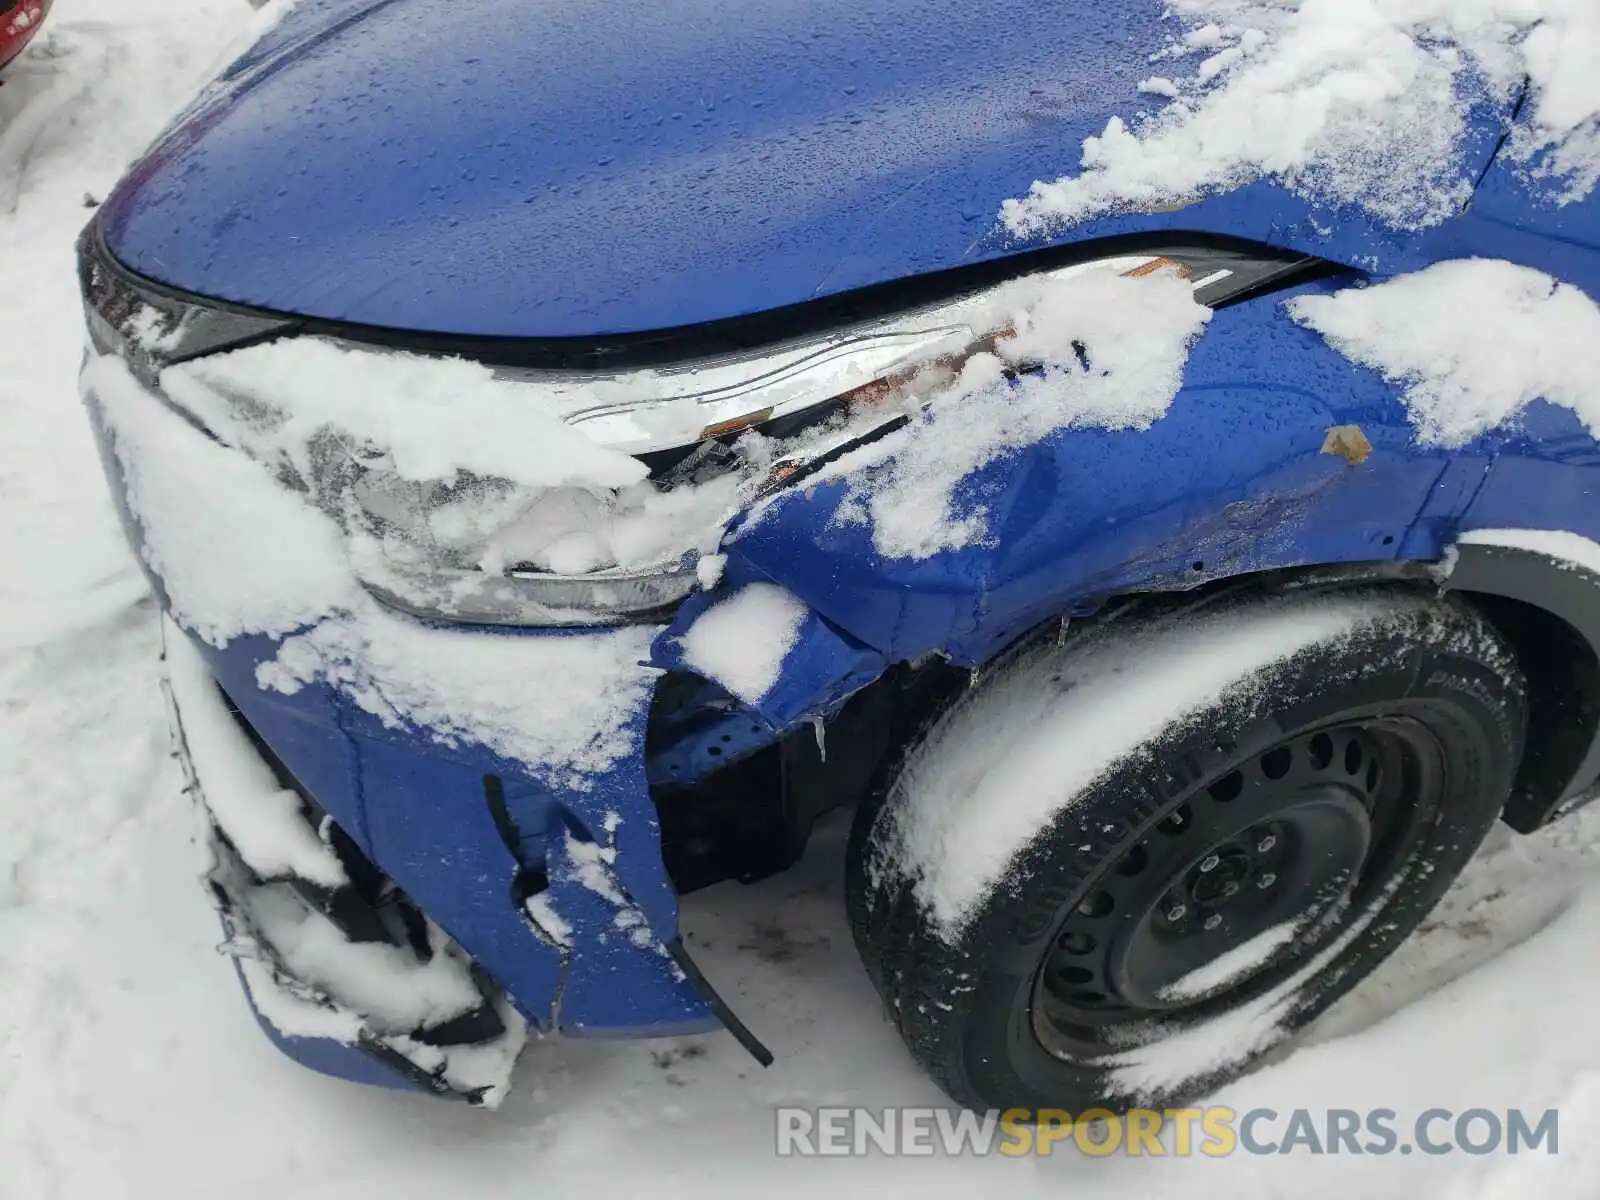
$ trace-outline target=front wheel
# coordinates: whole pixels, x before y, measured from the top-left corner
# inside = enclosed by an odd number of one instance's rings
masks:
[[[973,1107],[1084,1109],[1174,1105],[1223,1082],[1319,1013],[1379,964],[1426,916],[1473,853],[1507,797],[1522,750],[1525,684],[1510,648],[1465,602],[1371,590],[1252,601],[1193,616],[1169,616],[1024,650],[987,674],[925,733],[882,798],[859,813],[848,856],[848,905],[861,957],[914,1056],[957,1101]]]

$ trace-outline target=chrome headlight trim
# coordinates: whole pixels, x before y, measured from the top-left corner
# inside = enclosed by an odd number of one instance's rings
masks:
[[[673,609],[697,588],[696,556],[690,555],[678,563],[645,569],[600,571],[584,575],[560,575],[512,570],[501,576],[449,567],[413,577],[393,571],[386,580],[371,574],[361,576],[362,585],[383,604],[424,619],[451,620],[506,627],[581,627],[601,625],[653,623],[668,619]]]
[[[948,354],[959,353],[992,333],[994,286],[956,300],[915,308],[882,318],[746,352],[695,360],[666,368],[633,370],[610,376],[516,368],[496,369],[496,377],[529,385],[567,421],[603,445],[639,456],[674,449],[803,412],[872,382]],[[1215,308],[1313,260],[1300,256],[1251,255],[1238,251],[1169,249],[1112,254],[1029,275],[1030,279],[1063,280],[1094,270],[1140,271],[1170,264],[1190,274],[1197,300]],[[610,383],[618,391],[617,399],[595,401],[596,383]],[[680,418],[652,427],[651,415],[676,411]]]

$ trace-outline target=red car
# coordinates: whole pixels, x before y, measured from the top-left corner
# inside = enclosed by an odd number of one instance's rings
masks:
[[[0,69],[4,68],[26,47],[42,24],[53,0],[0,0]]]

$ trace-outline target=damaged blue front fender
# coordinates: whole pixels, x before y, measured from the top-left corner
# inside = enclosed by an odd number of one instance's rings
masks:
[[[889,558],[877,552],[871,525],[841,518],[840,507],[856,484],[847,480],[795,488],[734,533],[726,544],[731,578],[766,577],[790,589],[836,629],[894,663],[938,651],[960,665],[980,666],[1009,641],[1045,619],[1091,613],[1108,597],[1135,590],[1181,590],[1237,574],[1302,565],[1438,558],[1476,482],[1450,452],[1417,445],[1406,408],[1389,382],[1350,362],[1288,317],[1282,302],[1292,295],[1337,290],[1323,281],[1219,311],[1192,350],[1183,387],[1167,415],[1144,430],[1066,429],[993,462],[964,480],[956,496],[960,516],[984,508],[988,535],[970,546],[924,558]],[[1355,427],[1368,448],[1350,455],[1330,430]]]

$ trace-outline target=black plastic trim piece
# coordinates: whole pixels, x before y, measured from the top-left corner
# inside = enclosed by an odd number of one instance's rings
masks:
[[[666,943],[667,950],[674,962],[693,985],[727,1030],[751,1055],[763,1068],[770,1067],[775,1060],[772,1053],[732,1011],[690,956],[680,936]]]
[[[502,842],[517,865],[510,886],[511,903],[518,912],[524,912],[527,900],[545,891],[550,883],[543,864],[531,865],[524,860],[521,842],[522,836],[507,803],[502,779],[496,774],[484,774],[483,780],[486,803],[496,830]]]
[[[879,284],[761,312],[709,322],[631,333],[600,334],[592,337],[529,338],[454,334],[390,328],[284,313],[190,293],[139,275],[117,261],[105,243],[99,215],[84,232],[79,253],[119,276],[126,285],[181,304],[202,305],[243,316],[294,321],[296,333],[331,337],[425,354],[466,357],[491,366],[578,370],[615,370],[664,364],[750,350],[970,294],[1026,274],[1117,254],[1206,250],[1281,261],[1283,270],[1264,274],[1246,290],[1216,305],[1223,308],[1269,289],[1328,274],[1357,275],[1352,269],[1314,257],[1223,235],[1171,231],[1103,238],[1025,252]]]

